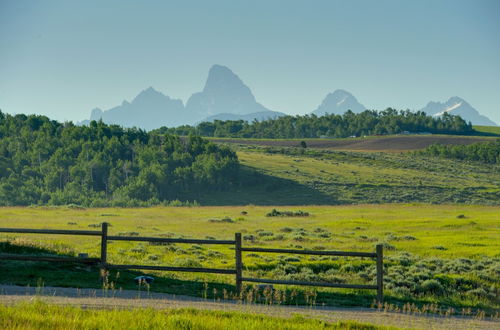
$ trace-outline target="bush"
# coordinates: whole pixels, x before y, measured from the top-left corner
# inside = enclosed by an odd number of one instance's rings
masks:
[[[139,236],[139,233],[137,232],[131,231],[129,232],[120,232],[119,231],[118,236]]]
[[[444,294],[444,288],[443,286],[438,280],[434,279],[428,279],[430,280],[426,280],[419,286],[419,291],[425,294],[427,294],[442,295]]]
[[[268,217],[308,217],[309,215],[309,213],[300,210],[296,212],[290,211],[279,211],[275,209],[273,209],[273,210],[265,215]]]
[[[257,240],[257,237],[251,234],[248,234],[243,236],[243,240],[247,241],[254,242]]]
[[[202,264],[197,260],[190,258],[182,258],[180,259],[176,259],[174,263],[175,266],[180,267],[199,268],[203,267],[202,266]]]
[[[392,251],[396,250],[396,247],[393,245],[387,242],[383,242],[381,243],[380,243],[383,247],[384,250]],[[376,246],[376,245],[380,245],[378,243],[374,245],[374,249]]]

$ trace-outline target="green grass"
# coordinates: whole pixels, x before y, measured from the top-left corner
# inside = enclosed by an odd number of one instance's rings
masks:
[[[444,204],[453,203],[500,205],[500,165],[496,165],[437,158],[405,153],[400,154],[345,152],[310,150],[306,151],[290,148],[238,147],[238,156],[243,166],[242,175],[242,185],[229,192],[216,192],[209,195],[199,196],[198,201],[203,205],[239,205],[246,204],[267,205],[350,204],[418,202]]]
[[[500,135],[500,126],[473,126],[473,128],[477,131],[485,133],[488,133],[496,135]]]
[[[386,205],[276,207],[279,211],[310,212],[309,217],[265,217],[273,208],[258,206],[221,207],[165,207],[136,209],[0,208],[0,227],[79,229],[84,230],[103,221],[111,222],[110,235],[122,232],[136,232],[141,236],[180,237],[232,239],[235,232],[242,232],[245,246],[274,247],[301,249],[360,251],[374,251],[374,246],[381,243],[386,246],[386,292],[388,301],[397,304],[409,301],[419,304],[437,303],[441,305],[458,307],[499,308],[495,296],[499,286],[498,276],[500,241],[498,216],[500,207],[490,206],[407,204],[384,204]],[[373,283],[375,263],[370,260],[272,254],[257,254],[245,253],[244,258],[244,276],[317,281],[344,281],[348,283]],[[137,242],[115,242],[109,244],[108,258],[111,263],[132,264],[195,266],[234,268],[234,251],[225,246],[175,244],[160,246]],[[48,263],[10,262],[2,262],[2,267],[9,270],[0,273],[0,282],[36,286],[41,279],[45,285],[84,287],[100,287],[98,270],[72,265],[63,266]],[[55,252],[68,255],[86,252],[92,257],[99,257],[99,237],[14,234],[1,234],[0,238],[11,242],[0,247],[1,252],[35,254]],[[226,275],[151,272],[157,279],[150,290],[199,296],[213,296],[215,287],[218,297],[222,297],[224,291],[234,291],[234,277]],[[374,291],[318,289],[316,304],[369,306],[374,298]],[[131,279],[139,273],[122,271],[119,276],[113,271],[109,277],[115,288],[136,289]],[[288,303],[304,303],[307,288],[287,288]],[[298,298],[291,299],[293,289],[301,293]],[[224,218],[230,218],[233,222],[213,222]]]
[[[127,329],[173,329],[177,330],[200,329],[289,329],[386,329],[389,328],[349,321],[342,321],[331,323],[302,317],[282,318],[251,314],[246,314],[235,312],[207,311],[191,309],[171,309],[165,310],[143,309],[131,309],[127,310],[111,309],[97,310],[52,305],[37,301],[30,303],[23,303],[13,306],[7,306],[0,304],[0,328],[5,329]]]

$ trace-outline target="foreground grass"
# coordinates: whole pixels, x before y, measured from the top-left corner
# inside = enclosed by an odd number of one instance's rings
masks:
[[[166,310],[140,309],[120,310],[116,309],[104,310],[92,310],[75,307],[67,307],[52,305],[40,302],[23,303],[12,306],[7,306],[0,304],[0,328],[5,329],[122,329],[240,329],[352,329],[389,329],[386,327],[382,327],[350,321],[342,321],[331,323],[297,316],[289,319],[233,312],[212,311],[189,309],[170,309]]]
[[[252,206],[226,207],[196,207],[184,208],[166,207],[135,209],[0,208],[0,227],[6,227],[99,230],[98,224],[105,220],[111,224],[110,234],[148,236],[232,239],[235,232],[242,232],[245,246],[324,250],[373,251],[376,244],[385,244],[386,301],[399,305],[410,302],[420,305],[437,304],[444,307],[493,309],[498,308],[498,278],[500,242],[498,217],[500,207],[451,205],[401,204],[384,205],[279,207],[278,210],[305,211],[311,214],[307,217],[266,217],[273,208]],[[281,279],[354,283],[373,283],[375,263],[367,259],[244,253],[244,276]],[[108,257],[110,262],[116,264],[170,265],[192,267],[234,268],[234,251],[227,246],[178,244],[156,245],[138,242],[116,242],[109,244]],[[98,270],[87,267],[46,263],[8,261],[2,262],[1,283],[38,286],[100,287]],[[42,254],[58,253],[68,255],[86,252],[92,257],[99,257],[100,240],[96,237],[16,234],[0,234],[0,240],[9,241],[0,246],[0,251],[9,253]],[[150,290],[178,294],[222,298],[234,289],[234,277],[225,275],[150,272],[157,278]],[[355,306],[370,306],[374,298],[374,291],[339,289],[320,289],[312,291],[302,287],[279,287],[286,295],[286,299],[278,303]],[[137,289],[132,279],[138,272],[111,272],[109,279],[115,289]]]

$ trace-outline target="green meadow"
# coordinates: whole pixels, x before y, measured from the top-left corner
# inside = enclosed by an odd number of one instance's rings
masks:
[[[500,127],[498,126],[473,126],[474,129],[479,132],[492,134],[495,135],[500,135]]]
[[[385,249],[385,282],[387,301],[395,304],[409,302],[466,308],[471,307],[493,310],[498,307],[500,252],[499,218],[500,206],[408,204],[384,204],[380,205],[300,206],[175,207],[86,209],[67,207],[0,208],[0,227],[97,230],[103,221],[110,223],[110,235],[231,239],[237,231],[243,234],[244,246],[323,250],[374,251],[376,244],[383,244]],[[375,263],[371,259],[244,253],[244,276],[294,280],[321,281],[340,283],[374,283]],[[234,251],[227,246],[178,244],[155,245],[139,242],[115,242],[109,244],[108,257],[110,263],[161,265],[226,268],[234,268]],[[50,265],[43,263],[10,261],[1,263],[10,270],[0,274],[0,282],[32,286],[43,285],[100,287],[98,272],[85,267]],[[84,251],[92,257],[99,257],[99,237],[16,234],[0,234],[2,252],[38,254],[57,253],[71,256]],[[234,276],[181,273],[151,272],[157,279],[150,290],[202,296],[227,296],[234,288]],[[306,288],[295,288],[295,297],[289,288],[283,288],[287,293],[288,303],[307,303],[306,295],[314,295],[314,304],[345,305],[370,305],[375,297],[372,291],[333,289],[318,289],[313,292]],[[131,279],[137,272],[112,272],[108,278],[114,289],[136,287]],[[274,208],[278,211],[307,212],[309,216],[267,216]]]
[[[268,147],[232,145],[235,149],[242,167],[241,172],[241,185],[225,192],[216,192],[201,196],[196,200],[202,205],[318,205],[385,203],[412,203],[416,202],[440,204],[459,203],[467,204],[500,205],[500,165],[461,161],[419,155],[415,153],[370,153],[313,149]]]

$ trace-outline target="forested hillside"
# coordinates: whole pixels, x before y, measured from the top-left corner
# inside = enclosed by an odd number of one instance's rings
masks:
[[[348,111],[342,115],[331,114],[319,117],[315,115],[295,116],[288,116],[262,121],[255,121],[251,123],[242,120],[234,121],[224,121],[204,122],[199,124],[195,127],[191,126],[182,126],[175,128],[160,128],[157,132],[167,132],[171,134],[185,135],[194,134],[210,137],[272,138],[308,138],[331,137],[340,138],[352,136],[398,134],[406,131],[414,133],[423,132],[446,134],[469,134],[474,132],[471,124],[464,121],[461,117],[445,114],[439,117],[429,116],[422,112],[398,111],[390,108],[382,112],[368,110],[358,114]]]
[[[196,200],[200,194],[216,190],[221,190],[231,185],[237,179],[238,163],[236,154],[227,148],[217,146],[199,137],[192,137],[182,140],[178,137],[166,134],[155,134],[135,129],[127,129],[94,121],[88,126],[76,126],[71,123],[60,123],[43,116],[10,115],[0,112],[0,205],[61,204],[73,203],[86,206],[121,205],[119,206],[165,204],[177,200]]]
[[[500,163],[500,138],[495,141],[484,143],[477,143],[469,145],[454,145],[456,146],[435,144],[419,152],[420,154],[425,155],[436,156],[455,159],[476,161],[494,164]]]

